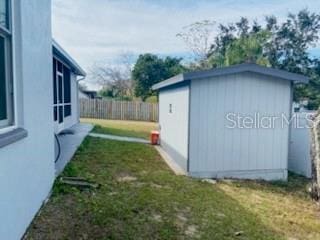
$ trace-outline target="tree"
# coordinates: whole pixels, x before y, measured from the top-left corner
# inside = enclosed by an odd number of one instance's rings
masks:
[[[268,65],[272,67],[306,75],[310,78],[310,85],[295,85],[294,99],[298,101],[301,99],[309,98],[311,108],[318,107],[320,103],[320,83],[319,60],[311,57],[308,50],[313,47],[319,42],[320,22],[320,15],[304,9],[295,14],[289,13],[286,20],[280,24],[275,16],[267,16],[265,19],[265,25],[260,25],[256,20],[251,24],[248,19],[243,17],[237,22],[225,25],[220,23],[216,36],[211,43],[210,50],[205,61],[208,65],[204,66],[198,63],[201,69],[226,66],[246,62],[253,62],[264,65]],[[199,33],[199,37],[203,36]]]
[[[270,33],[267,31],[257,31],[259,32],[249,34],[249,35],[241,33],[239,38],[234,39],[227,45],[223,51],[224,55],[222,53],[212,54],[208,59],[209,64],[212,66],[228,66],[238,64],[245,62],[255,63],[266,66],[270,65],[268,58],[264,54],[264,46],[270,37]]]
[[[182,39],[193,53],[200,66],[203,68],[207,67],[207,57],[211,50],[211,43],[213,36],[215,22],[207,20],[202,21],[194,23],[190,25],[184,27],[182,32],[177,34],[178,37]]]
[[[278,25],[275,16],[266,18],[267,26],[272,33],[273,38],[272,39],[267,46],[267,55],[272,65],[292,72],[303,73],[303,69],[311,65],[313,60],[309,57],[308,50],[311,47],[315,46],[319,39],[320,21],[320,15],[313,13],[311,13],[305,9],[296,14],[290,13],[286,21]]]
[[[310,77],[310,85],[295,85],[294,99],[298,101],[305,98],[309,98],[311,108],[319,107],[320,100],[320,96],[319,92],[320,88],[320,75],[317,70],[318,60],[310,57],[308,50],[312,47],[319,41],[320,21],[320,14],[311,13],[305,9],[295,14],[290,13],[286,21],[281,24],[278,24],[275,16],[266,18],[267,27],[272,33],[272,39],[266,46],[266,55],[269,60],[270,64],[274,67],[296,73],[304,74]]]
[[[131,78],[132,64],[133,60],[133,56],[127,53],[119,56],[113,64],[100,64],[96,63],[92,68],[91,73],[92,78],[100,85],[102,86],[102,89],[99,94],[105,97],[120,98],[127,98],[133,97],[133,82]]]
[[[171,77],[184,71],[185,69],[181,63],[182,58],[177,58],[167,57],[164,59],[160,58],[156,55],[150,54],[148,53],[140,55],[136,63],[132,72],[132,77],[135,83],[135,94],[137,97],[141,97],[143,101],[150,96],[155,95],[155,92],[151,90],[151,86],[161,81]]]

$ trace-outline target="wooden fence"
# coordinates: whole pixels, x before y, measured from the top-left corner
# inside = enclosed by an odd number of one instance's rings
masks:
[[[147,121],[158,122],[158,103],[151,103],[128,101],[101,100],[99,99],[80,99],[80,117],[83,118],[112,119],[110,120],[126,120]]]

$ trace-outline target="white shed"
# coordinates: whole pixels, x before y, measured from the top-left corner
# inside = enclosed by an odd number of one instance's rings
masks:
[[[203,71],[181,74],[153,86],[153,90],[159,90],[159,117],[161,146],[176,163],[191,176],[205,178],[236,178],[273,180],[278,179],[287,179],[289,143],[290,121],[292,102],[293,82],[307,83],[308,79],[304,76],[253,64],[241,64],[234,66]]]

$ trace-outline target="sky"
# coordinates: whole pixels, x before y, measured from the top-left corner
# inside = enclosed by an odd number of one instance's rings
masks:
[[[289,12],[295,13],[304,8],[317,12],[320,12],[320,0],[314,0],[190,0],[67,0],[52,0],[53,4],[52,9],[53,13],[52,22],[54,38],[61,44],[86,71],[90,70],[95,63],[115,63],[119,55],[130,52],[131,54],[138,55],[142,53],[154,53],[163,56],[191,57],[191,53],[182,40],[176,36],[186,26],[198,21],[209,20],[225,24],[236,21],[242,16],[246,16],[251,20],[263,21],[264,17],[268,15],[276,15],[279,20],[284,19]],[[312,55],[320,56],[320,45],[310,50]],[[96,88],[92,83],[89,87]]]

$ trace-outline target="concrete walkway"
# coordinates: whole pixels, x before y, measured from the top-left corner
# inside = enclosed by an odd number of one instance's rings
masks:
[[[60,156],[58,160],[55,164],[56,172],[56,176],[57,176],[62,172],[69,161],[71,160],[78,148],[80,146],[84,139],[89,133],[92,129],[94,125],[88,124],[86,124],[80,123],[76,125],[65,131],[65,134],[62,134],[58,135],[59,143],[60,141],[61,151]],[[57,142],[56,145],[56,156],[58,155],[58,151]]]
[[[90,133],[89,136],[94,137],[106,139],[120,141],[132,142],[139,143],[150,144],[150,141],[141,138],[127,137],[118,136],[106,134],[92,133]]]
[[[175,162],[165,151],[161,146],[155,146],[155,148],[158,152],[162,158],[172,171],[177,175],[184,175],[186,176],[187,174],[179,165],[175,163]]]

